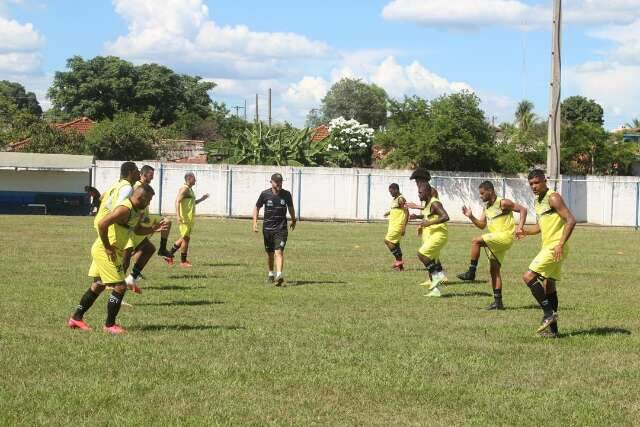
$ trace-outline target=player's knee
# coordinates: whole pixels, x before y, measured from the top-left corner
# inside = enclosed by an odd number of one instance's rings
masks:
[[[480,246],[484,241],[482,237],[476,237],[472,239],[472,244],[475,245]]]
[[[126,283],[122,282],[113,286],[113,290],[117,293],[119,294],[123,294],[126,293],[127,289],[127,287]]]
[[[525,284],[527,284],[536,279],[536,274],[530,271],[528,271],[523,274],[522,279]]]

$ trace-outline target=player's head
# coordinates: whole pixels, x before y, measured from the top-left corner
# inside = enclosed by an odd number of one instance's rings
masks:
[[[271,177],[270,181],[273,189],[279,191],[282,187],[283,178],[281,174],[279,173],[274,173]]]
[[[154,168],[149,165],[145,165],[141,168],[140,172],[141,180],[142,181],[147,184],[150,184],[154,178]]]
[[[540,169],[534,169],[529,173],[528,178],[529,185],[533,193],[536,195],[543,193],[548,189],[546,176],[544,171]]]
[[[429,183],[425,181],[421,181],[423,182],[417,182],[418,188],[418,194],[421,201],[428,201],[431,199],[432,195],[432,189]]]
[[[153,189],[147,184],[144,184],[137,187],[133,192],[130,198],[131,202],[136,209],[140,210],[146,208],[149,204],[155,193]]]
[[[89,192],[90,190],[90,186],[85,186],[84,189],[85,192]]]
[[[417,185],[420,186],[421,183],[429,183],[431,179],[431,175],[430,174],[426,169],[422,168],[416,168],[418,169],[414,170],[410,177],[410,180],[415,180]]]
[[[132,183],[140,179],[140,175],[136,163],[127,161],[129,162],[125,162],[121,165],[120,174],[120,178],[128,181]]]
[[[399,185],[397,183],[393,183],[389,185],[389,192],[392,197],[397,197],[400,193]]]
[[[495,196],[495,190],[492,182],[488,181],[483,181],[479,186],[479,192],[481,200],[486,203],[487,202],[494,200]]]
[[[196,178],[194,173],[193,172],[189,172],[184,175],[185,182],[190,187],[196,184]]]

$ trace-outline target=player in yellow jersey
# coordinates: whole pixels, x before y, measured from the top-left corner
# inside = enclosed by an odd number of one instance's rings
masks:
[[[142,293],[138,285],[143,269],[155,252],[155,247],[149,239],[150,235],[132,233],[131,237],[126,247],[123,260],[123,267],[125,274],[129,267],[131,259],[134,258],[135,262],[131,273],[125,277],[125,281],[129,289],[135,293]],[[141,221],[142,226],[147,227],[151,227],[161,222],[165,223],[166,229],[161,232],[161,246],[158,252],[158,256],[163,256],[169,265],[173,264],[173,258],[166,248],[167,241],[171,226],[171,221],[159,215],[149,213],[149,206],[144,211],[143,219]],[[134,189],[143,185],[150,185],[154,177],[154,168],[148,165],[144,165],[140,171],[140,180],[133,185]]]
[[[139,170],[134,162],[123,162],[120,168],[120,178],[117,182],[113,184],[102,194],[99,208],[94,219],[94,226],[97,232],[99,222],[116,206],[127,199],[131,194],[132,190],[132,186],[140,177]]]
[[[504,199],[497,196],[493,185],[490,181],[483,181],[479,187],[479,194],[484,206],[482,214],[477,219],[470,208],[464,205],[463,214],[471,220],[474,225],[480,229],[488,228],[489,233],[473,238],[471,244],[471,260],[469,270],[456,276],[463,281],[475,281],[476,270],[480,256],[481,248],[484,248],[489,259],[491,280],[494,301],[486,310],[503,310],[501,268],[506,254],[513,244],[516,231],[522,232],[527,216],[526,208],[508,199]],[[513,212],[519,213],[519,220],[517,230]]]
[[[393,200],[389,210],[383,215],[388,218],[388,230],[384,242],[387,247],[396,260],[392,268],[401,271],[405,268],[402,256],[402,252],[400,246],[400,241],[405,234],[407,224],[409,217],[408,209],[406,206],[406,200],[400,192],[398,183],[392,183],[389,187],[389,192]]]
[[[421,182],[419,185],[419,198],[425,204],[420,215],[411,214],[410,219],[420,219],[424,220],[418,225],[418,233],[422,238],[423,243],[418,252],[418,258],[426,266],[430,280],[421,285],[428,285],[431,292],[424,296],[440,297],[441,293],[438,286],[446,280],[440,261],[440,256],[441,252],[448,240],[448,227],[446,223],[449,221],[449,216],[439,199],[433,196],[432,188],[428,182]]]
[[[93,244],[91,251],[92,257],[92,263],[88,275],[93,278],[92,284],[82,297],[75,313],[68,321],[68,326],[74,329],[90,330],[91,328],[84,322],[83,317],[107,285],[114,288],[107,305],[107,317],[103,331],[113,334],[117,334],[125,332],[123,328],[116,324],[116,318],[127,289],[125,282],[121,263],[124,250],[132,230],[138,233],[161,231],[165,225],[159,224],[150,228],[139,225],[143,210],[149,203],[153,195],[153,190],[145,185],[137,188],[128,199],[115,206],[98,224],[98,237]]]
[[[560,194],[548,188],[546,177],[542,170],[534,170],[528,175],[529,185],[535,196],[534,205],[538,224],[520,231],[516,236],[523,237],[529,235],[541,234],[542,246],[541,250],[530,265],[528,270],[523,276],[523,280],[527,285],[544,312],[543,320],[537,331],[541,336],[558,337],[557,315],[558,301],[556,282],[560,280],[562,264],[570,252],[567,243],[576,225],[576,219],[565,203]]]
[[[200,199],[196,199],[193,187],[196,182],[196,178],[194,174],[190,172],[185,175],[185,184],[179,190],[176,199],[175,206],[181,238],[176,241],[169,253],[173,256],[178,249],[181,249],[181,267],[192,267],[192,265],[187,259],[188,249],[195,218],[196,205],[207,199],[209,194],[203,195]]]

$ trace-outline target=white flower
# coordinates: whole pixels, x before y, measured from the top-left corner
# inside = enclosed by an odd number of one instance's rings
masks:
[[[363,142],[359,143],[361,144],[358,144],[360,148],[366,148],[367,146],[367,144]]]

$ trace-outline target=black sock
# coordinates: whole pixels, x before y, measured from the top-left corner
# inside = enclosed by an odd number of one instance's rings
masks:
[[[554,292],[546,295],[554,312],[557,312],[558,308],[558,299],[557,292]],[[557,334],[558,333],[558,329],[557,322],[553,323],[552,323],[550,327],[551,331]]]
[[[166,252],[167,240],[169,239],[161,237],[160,242],[160,251],[162,252]]]
[[[440,261],[439,260],[435,262],[435,272],[441,272],[443,271],[443,267]]]
[[[478,259],[472,259],[470,262],[469,270],[475,272],[477,268],[478,264]]]
[[[543,287],[538,278],[532,280],[527,284],[532,294],[544,312],[545,318],[553,314],[553,309],[550,302],[545,293],[544,287]]]
[[[132,272],[131,274],[134,279],[136,279],[141,275],[143,266],[142,268],[137,262],[133,267]]]
[[[121,306],[124,294],[118,293],[114,290],[110,296],[107,306],[107,318],[104,326],[110,327],[114,325],[117,316]]]
[[[437,265],[435,262],[431,261],[429,262],[424,264],[427,270],[430,274],[434,274],[437,270]]]
[[[174,244],[171,249],[170,252],[173,255],[180,247],[179,245],[175,244]]]
[[[95,301],[98,298],[99,294],[94,293],[90,287],[82,297],[78,306],[73,316],[73,320],[82,320],[84,314],[88,311]]]
[[[392,248],[390,251],[397,261],[402,261],[402,253],[401,249],[399,245],[396,245],[393,250]]]
[[[502,298],[502,294],[501,289],[494,289],[493,292],[494,300],[497,302],[501,302]]]
[[[181,252],[181,260],[182,262],[186,262],[187,260],[187,252]]]

